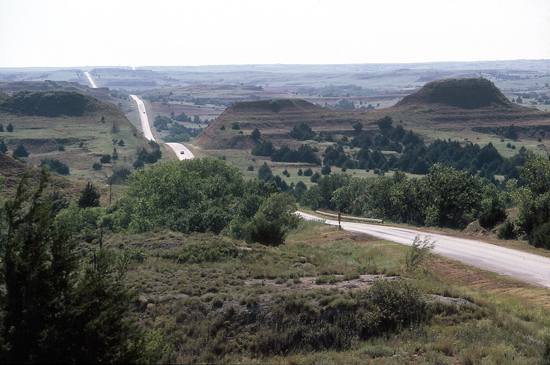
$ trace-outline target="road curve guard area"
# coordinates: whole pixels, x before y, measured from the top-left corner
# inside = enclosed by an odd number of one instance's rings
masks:
[[[344,219],[361,221],[373,223],[385,223],[382,219],[364,218],[349,216],[347,216],[341,215],[341,219]],[[320,211],[315,212],[319,214],[338,218],[338,214],[328,213]]]

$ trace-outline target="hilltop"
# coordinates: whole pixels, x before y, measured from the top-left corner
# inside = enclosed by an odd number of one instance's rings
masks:
[[[205,149],[252,149],[255,143],[250,136],[251,131],[258,127],[264,137],[272,141],[275,146],[286,144],[291,146],[299,144],[288,136],[293,127],[305,122],[316,132],[321,131],[338,135],[354,136],[353,125],[358,122],[363,124],[364,130],[377,129],[376,120],[388,116],[419,133],[429,135],[437,131],[447,131],[452,127],[458,132],[467,130],[482,133],[498,134],[513,123],[521,134],[533,130],[550,131],[550,113],[518,105],[509,101],[491,81],[481,78],[464,78],[462,79],[446,79],[430,82],[416,92],[404,98],[392,107],[372,110],[340,110],[324,108],[299,99],[266,100],[236,103],[230,106],[206,128],[202,135],[193,142]],[[537,139],[537,135],[526,136]]]
[[[516,106],[508,100],[493,83],[486,79],[482,78],[465,78],[461,79],[446,79],[438,80],[428,83],[417,92],[405,97],[395,105],[395,108],[402,108],[408,106],[432,104],[440,104],[463,109],[475,109],[492,106],[508,108],[513,108]]]
[[[46,80],[44,81],[24,81],[0,82],[0,92],[12,93],[25,90],[32,91],[73,91],[90,95],[101,100],[115,102],[115,100],[111,95],[111,91],[107,88],[91,88],[87,85],[83,85],[77,82],[59,81]]]

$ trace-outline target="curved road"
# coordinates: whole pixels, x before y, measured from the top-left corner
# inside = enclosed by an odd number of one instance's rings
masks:
[[[411,246],[415,237],[419,234],[422,239],[426,236],[430,237],[434,245],[433,253],[476,267],[493,272],[531,284],[550,288],[550,258],[540,256],[506,248],[479,241],[459,238],[438,234],[428,234],[410,229],[400,228],[371,224],[345,222],[341,221],[342,228],[348,231],[368,234],[375,237]],[[331,225],[338,225],[338,221],[325,219],[306,213],[298,212],[299,215],[308,220],[320,220]]]
[[[152,133],[149,122],[145,106],[142,100],[138,96],[134,95],[129,95],[136,103],[138,107],[138,114],[139,114],[144,137],[150,141],[156,141]],[[189,159],[193,159],[195,156],[188,148],[181,144],[177,143],[166,143],[166,145],[172,149],[178,158],[180,160]],[[97,88],[97,86],[89,72],[84,72],[92,88]]]
[[[177,143],[164,143],[173,150],[176,154],[179,160],[193,159],[195,157],[193,153],[185,146],[183,144]]]

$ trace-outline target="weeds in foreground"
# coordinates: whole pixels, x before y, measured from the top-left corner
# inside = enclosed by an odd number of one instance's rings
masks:
[[[419,235],[417,235],[414,240],[410,249],[406,254],[404,258],[405,266],[406,270],[409,271],[416,268],[428,258],[430,251],[434,249],[434,244],[428,235],[422,241]]]

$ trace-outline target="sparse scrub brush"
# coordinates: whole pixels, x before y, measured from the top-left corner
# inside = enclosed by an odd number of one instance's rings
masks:
[[[409,251],[405,254],[405,258],[404,258],[406,270],[410,270],[419,266],[428,256],[430,252],[434,247],[433,243],[427,235],[422,241],[418,235],[414,239],[413,243]]]

